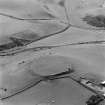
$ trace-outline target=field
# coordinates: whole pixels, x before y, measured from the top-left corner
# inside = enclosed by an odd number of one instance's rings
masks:
[[[75,71],[73,76],[78,79],[78,76],[83,76],[94,80],[98,82],[105,80],[105,34],[104,27],[100,28],[91,26],[82,21],[82,18],[88,14],[92,14],[96,15],[101,14],[101,15],[105,14],[103,5],[103,1],[97,0],[86,0],[85,2],[78,0],[35,0],[30,0],[30,2],[27,0],[17,0],[8,2],[7,0],[0,0],[0,45],[1,49],[0,54],[0,88],[7,88],[8,93],[10,93],[25,86],[29,83],[31,79],[33,80],[37,79],[37,77],[49,75],[59,73],[67,70],[68,65]],[[70,78],[66,79],[61,79],[50,81],[44,81],[37,85],[25,91],[10,98],[0,101],[0,105],[86,105],[85,101],[86,102],[90,96],[94,94],[89,90],[85,88],[71,79]],[[8,46],[8,42],[16,45],[11,48],[11,46],[6,49],[1,45],[5,44]],[[102,104],[105,105],[104,101]],[[24,41],[24,43],[21,42]]]

